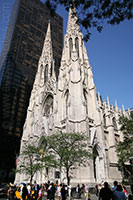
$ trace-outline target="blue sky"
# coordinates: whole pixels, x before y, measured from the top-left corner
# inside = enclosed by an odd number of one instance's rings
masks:
[[[113,26],[105,24],[102,33],[99,33],[95,30],[91,30],[92,34],[91,39],[85,44],[86,46],[90,63],[91,64],[94,77],[94,81],[96,86],[97,92],[99,91],[102,96],[103,101],[104,99],[105,101],[108,95],[111,104],[114,105],[116,100],[119,108],[122,108],[122,103],[126,109],[133,108],[133,49],[133,20],[131,21],[127,21],[123,22],[119,25]],[[8,21],[10,16],[12,7],[15,0],[0,0],[0,53],[3,44],[6,31],[8,25]],[[57,13],[61,15],[64,19],[64,34],[66,31],[68,13],[65,10],[65,9],[59,6]]]

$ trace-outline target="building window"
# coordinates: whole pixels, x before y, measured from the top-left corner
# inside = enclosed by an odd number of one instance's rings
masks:
[[[76,36],[75,41],[75,47],[77,54],[78,58],[79,56],[79,40]]]
[[[53,66],[51,62],[50,74],[50,78],[52,76],[52,72]]]
[[[86,114],[88,114],[88,110],[87,97],[87,92],[84,88],[83,92],[85,105],[86,110]]]
[[[104,113],[103,118],[103,124],[105,128],[106,126],[106,115]]]
[[[65,98],[66,102],[65,101],[66,105],[66,116],[68,116],[68,102],[69,94],[68,89],[65,94]]]
[[[59,171],[55,171],[55,179],[59,179],[60,177],[60,172]]]
[[[40,70],[40,80],[42,76],[43,65],[41,63]]]
[[[115,117],[113,117],[112,120],[113,126],[115,131],[116,129],[117,131],[117,125]]]
[[[45,67],[44,76],[44,82],[45,84],[48,80],[48,63]]]
[[[69,53],[70,59],[71,59],[73,47],[72,37],[71,39],[70,37],[69,42]]]

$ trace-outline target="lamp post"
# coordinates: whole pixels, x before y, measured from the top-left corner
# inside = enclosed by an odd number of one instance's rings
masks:
[[[131,183],[131,192],[133,195],[133,157],[129,157],[131,168],[131,175],[130,179]]]
[[[42,165],[43,163],[43,159],[44,153],[42,149],[40,149],[40,151],[42,158]],[[42,167],[41,169],[41,185],[42,183]]]

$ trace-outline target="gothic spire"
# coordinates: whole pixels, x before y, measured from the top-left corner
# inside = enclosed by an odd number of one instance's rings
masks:
[[[51,54],[49,55],[53,56],[52,45],[51,35],[51,31],[50,20],[49,22],[46,34],[45,38],[42,52],[41,57],[43,57],[47,55],[47,54]]]
[[[67,33],[73,31],[78,31],[79,32],[80,31],[80,27],[77,22],[78,21],[77,12],[76,14],[76,9],[71,6],[70,6],[68,19],[67,32]]]

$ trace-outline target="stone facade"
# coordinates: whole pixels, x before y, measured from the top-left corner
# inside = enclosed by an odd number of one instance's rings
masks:
[[[31,142],[36,141],[38,142],[40,137],[44,134],[48,135],[53,134],[59,130],[63,132],[81,132],[89,136],[90,147],[95,156],[89,163],[88,167],[79,167],[79,169],[75,170],[73,174],[72,184],[81,183],[86,183],[91,185],[105,181],[113,182],[114,179],[121,180],[121,175],[118,170],[117,157],[115,150],[115,145],[117,141],[122,140],[120,132],[120,128],[118,122],[120,115],[128,115],[128,112],[122,111],[117,107],[117,102],[114,107],[111,106],[107,97],[107,102],[101,100],[100,94],[96,95],[96,88],[93,79],[93,74],[88,58],[86,49],[84,45],[83,36],[77,23],[76,24],[77,17],[72,15],[72,9],[70,9],[67,30],[64,41],[64,46],[61,63],[58,80],[57,83],[54,71],[54,62],[53,57],[50,25],[49,23],[41,58],[40,56],[39,65],[34,84],[27,113],[27,117],[25,122],[21,144],[21,150],[22,152],[24,141]],[[15,182],[27,181],[29,177],[17,174]],[[39,174],[34,177],[39,183],[46,181],[46,179]],[[55,180],[54,173],[51,173],[50,178],[51,180]],[[65,175],[62,173],[62,181],[66,181]]]

